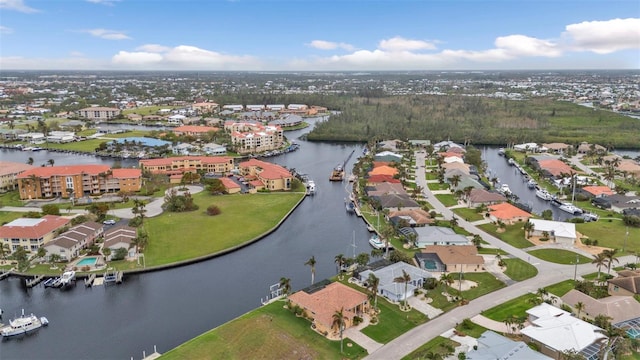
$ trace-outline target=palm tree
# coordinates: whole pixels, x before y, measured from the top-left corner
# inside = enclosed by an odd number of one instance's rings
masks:
[[[335,262],[337,267],[337,271],[338,275],[340,275],[342,271],[343,265],[345,264],[345,260],[346,260],[343,254],[339,254],[335,256],[334,262]]]
[[[455,228],[458,224],[458,220],[455,215],[453,215],[450,221],[449,221],[452,228]]]
[[[450,274],[446,273],[442,273],[440,279],[440,283],[444,288],[448,295],[449,293],[447,286],[449,286],[454,283],[453,276]]]
[[[28,166],[29,165],[33,165],[34,161],[35,160],[31,157],[29,157],[27,161]]]
[[[450,183],[452,188],[456,188],[459,184],[461,180],[461,176],[459,175],[453,175],[449,180]]]
[[[368,287],[367,288],[370,292],[373,298],[374,302],[374,308],[377,309],[377,294],[380,281],[381,280],[377,277],[376,277],[374,273],[369,273],[369,276],[367,280]]]
[[[290,280],[289,278],[282,277],[279,282],[280,289],[282,289],[282,294],[286,297],[291,289]]]
[[[605,250],[602,252],[606,258],[607,260],[607,264],[608,274],[610,274],[611,267],[614,261],[619,264],[619,260],[614,256],[617,255],[617,249],[612,249],[610,250]]]
[[[608,261],[608,260],[604,252],[602,252],[593,256],[595,257],[592,259],[591,263],[596,265],[598,269],[598,280],[600,280],[600,277],[601,267],[607,265]]]
[[[111,249],[107,247],[106,247],[102,249],[102,254],[104,255],[105,259],[105,260],[109,259],[109,258],[111,254]]]
[[[311,267],[311,284],[313,284],[315,279],[315,269],[316,261],[314,256],[312,256],[308,261],[303,264]]]
[[[47,162],[49,165],[53,167],[55,162],[54,159],[49,159]]]
[[[481,248],[482,244],[482,239],[480,235],[476,234],[473,235],[472,243],[479,249]]]
[[[378,258],[384,256],[384,251],[381,249],[372,249],[370,255],[374,258]]]
[[[344,308],[342,308],[338,311],[335,311],[332,317],[333,321],[331,326],[332,328],[337,326],[339,331],[341,344],[341,353],[343,353],[343,333],[345,325],[345,322],[346,318],[344,314]]]
[[[403,269],[402,272],[402,276],[396,277],[393,281],[397,283],[404,283],[405,285],[404,298],[403,303],[404,301],[404,305],[406,308],[407,292],[408,284],[411,280],[411,276]]]
[[[580,314],[585,308],[585,304],[581,302],[577,302],[574,306],[574,308],[577,312],[576,318],[577,316],[578,320],[580,318]]]
[[[529,221],[527,221],[523,226],[524,229],[526,234],[527,239],[529,239],[531,235],[531,233],[534,229],[534,224]]]

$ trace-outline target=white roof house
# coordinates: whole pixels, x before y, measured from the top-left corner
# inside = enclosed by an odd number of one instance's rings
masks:
[[[478,339],[478,343],[477,348],[470,350],[466,355],[466,359],[473,360],[518,360],[522,359],[531,360],[546,360],[550,358],[529,348],[523,341],[514,341],[498,334],[492,331],[485,331]]]
[[[359,274],[359,279],[364,282],[368,279],[370,272],[380,279],[378,289],[379,294],[393,301],[402,301],[412,296],[416,288],[421,288],[425,279],[433,277],[432,273],[401,261],[373,271],[371,270],[365,270]],[[411,278],[410,282],[406,286],[407,291],[405,295],[405,284],[393,281],[397,278],[403,275],[403,271],[409,274]]]
[[[521,330],[521,334],[524,335],[526,340],[532,341],[540,345],[541,351],[547,355],[554,355],[566,351],[574,351],[581,352],[591,345],[599,342],[607,338],[603,333],[604,330],[596,326],[572,316],[569,312],[559,309],[547,303],[543,303],[527,311],[531,325]]]
[[[448,156],[443,159],[445,164],[446,162],[447,164],[451,163],[464,163],[464,161],[461,157],[455,156]]]
[[[471,242],[465,236],[455,233],[451,228],[436,226],[428,226],[424,227],[419,227],[413,228],[417,235],[416,243],[419,248],[422,248],[428,245],[467,245]]]
[[[531,234],[535,236],[542,236],[544,231],[553,239],[557,242],[565,244],[573,244],[577,238],[576,228],[574,223],[563,222],[537,219],[528,219],[533,224],[534,228]]]
[[[548,149],[545,147],[536,143],[522,143],[524,144],[518,144],[513,146],[514,150],[522,152],[528,151],[535,152],[546,152]]]

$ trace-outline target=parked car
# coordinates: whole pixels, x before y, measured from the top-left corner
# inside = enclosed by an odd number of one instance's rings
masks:
[[[106,225],[113,225],[117,222],[115,220],[111,219],[103,221],[103,224]]]

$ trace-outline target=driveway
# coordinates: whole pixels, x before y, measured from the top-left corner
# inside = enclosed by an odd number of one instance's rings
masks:
[[[164,198],[156,198],[148,203],[145,207],[146,210],[145,217],[154,217],[160,215],[163,211],[162,206],[164,203]],[[109,214],[121,218],[131,219],[131,218],[135,217],[130,208],[110,210]],[[192,194],[198,193],[204,190],[203,186],[190,185],[186,185],[187,190],[185,191],[178,191],[178,194],[183,194],[187,191]],[[166,193],[167,193],[174,188],[169,188]]]

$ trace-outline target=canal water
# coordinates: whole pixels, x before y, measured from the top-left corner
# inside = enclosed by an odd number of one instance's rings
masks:
[[[166,352],[177,345],[259,306],[261,298],[267,297],[269,287],[283,277],[289,277],[294,291],[310,285],[311,269],[303,264],[313,255],[316,260],[316,280],[324,279],[337,273],[333,257],[341,253],[347,256],[371,250],[364,220],[345,212],[346,183],[328,181],[331,170],[355,151],[345,168],[350,169],[362,150],[362,144],[337,144],[308,142],[297,138],[310,130],[286,132],[287,137],[299,143],[301,147],[298,151],[267,159],[309,175],[317,184],[317,195],[306,198],[288,219],[273,233],[256,243],[231,254],[196,264],[169,270],[125,277],[124,284],[86,289],[82,283],[67,291],[39,286],[26,290],[17,277],[0,281],[0,307],[5,311],[3,323],[21,311],[47,317],[51,325],[29,336],[1,341],[0,346],[0,359],[141,359],[143,351],[151,352],[155,344],[159,352]],[[53,158],[56,165],[75,163],[109,163],[115,160],[42,152],[29,153],[37,163]],[[23,162],[26,152],[5,150],[0,153],[2,160]]]

